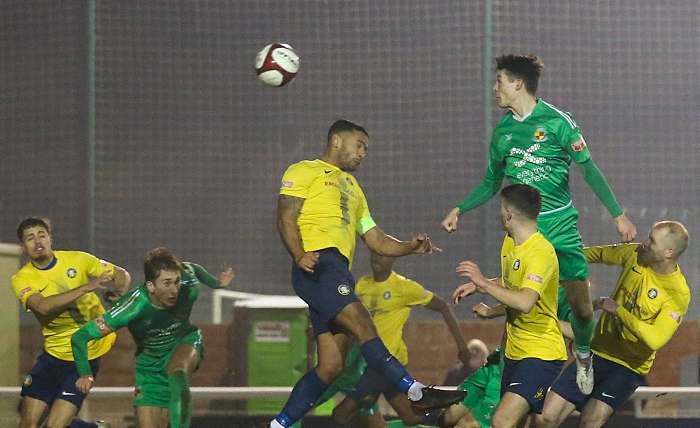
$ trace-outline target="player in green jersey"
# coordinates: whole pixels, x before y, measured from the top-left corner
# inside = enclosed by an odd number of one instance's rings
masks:
[[[139,428],[166,428],[169,421],[172,428],[189,427],[192,411],[192,401],[189,386],[189,375],[197,369],[204,355],[201,330],[189,321],[193,304],[197,300],[202,284],[215,288],[227,287],[235,275],[230,267],[216,278],[196,263],[181,262],[166,248],[160,247],[148,252],[144,264],[146,283],[126,294],[110,311],[91,322],[74,334],[71,341],[80,378],[76,382],[76,387],[86,393],[93,387],[93,376],[85,354],[89,340],[97,339],[126,326],[137,344],[134,404]]]
[[[564,288],[573,313],[570,319],[575,335],[575,354],[578,371],[577,382],[583,393],[590,393],[593,385],[590,345],[594,326],[593,313],[588,284],[589,272],[577,226],[578,213],[572,204],[569,189],[569,169],[572,161],[577,164],[585,180],[609,211],[624,243],[633,240],[636,235],[635,226],[626,218],[606,180],[593,161],[585,141],[578,126],[571,115],[535,96],[544,63],[536,56],[505,55],[496,58],[496,82],[493,88],[500,107],[509,110],[493,131],[490,147],[490,158],[484,179],[459,205],[451,210],[443,221],[442,226],[448,233],[456,230],[459,215],[485,203],[498,192],[505,176],[513,184],[527,184],[539,190],[542,195],[542,210],[538,218],[539,229],[555,248],[560,266],[560,283]]]

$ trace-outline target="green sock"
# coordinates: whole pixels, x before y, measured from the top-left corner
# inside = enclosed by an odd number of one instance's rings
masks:
[[[574,335],[574,343],[579,353],[586,353],[590,352],[590,346],[595,326],[595,321],[591,320],[585,323],[580,322],[572,312],[569,316],[569,321],[571,324]]]
[[[181,370],[175,370],[168,378],[170,393],[169,411],[170,417],[170,423],[172,428],[189,428],[190,426],[193,409],[193,403],[189,386],[189,382],[187,373]]]

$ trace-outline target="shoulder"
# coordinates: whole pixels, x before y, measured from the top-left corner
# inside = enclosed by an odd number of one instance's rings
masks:
[[[537,114],[541,116],[545,119],[558,122],[560,124],[564,124],[573,129],[577,128],[578,126],[575,121],[572,114],[569,112],[561,109],[552,104],[545,101],[539,98],[537,106],[538,107]]]

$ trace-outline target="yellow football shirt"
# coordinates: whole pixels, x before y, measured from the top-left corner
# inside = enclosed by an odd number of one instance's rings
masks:
[[[46,297],[64,293],[87,283],[91,277],[99,277],[103,272],[114,273],[114,266],[87,253],[76,251],[54,251],[56,263],[48,269],[42,270],[29,263],[22,267],[19,272],[12,277],[11,284],[15,295],[26,308],[26,301],[32,294],[39,293]],[[105,312],[105,310],[96,294],[91,292],[83,295],[57,316],[42,316],[36,313],[45,339],[45,349],[48,354],[65,361],[74,361],[70,338],[78,329]],[[117,336],[113,333],[99,340],[91,341],[88,345],[88,358],[93,359],[105,354],[111,347]]]
[[[418,283],[399,274],[392,272],[389,278],[382,282],[376,282],[371,274],[358,279],[355,289],[356,293],[362,302],[368,309],[377,327],[380,337],[390,352],[404,365],[408,363],[408,355],[406,345],[402,338],[403,328],[410,314],[411,306],[426,306],[433,298],[433,293],[425,289]]]
[[[283,176],[280,194],[288,195],[305,199],[297,222],[299,227],[305,252],[335,247],[352,263],[356,240],[356,233],[363,234],[375,225],[371,218],[364,193],[353,176],[326,162],[317,159],[312,161],[307,160],[291,165]]]
[[[509,289],[517,290],[525,288],[533,289],[539,294],[539,298],[529,314],[507,307],[507,338],[505,352],[506,357],[513,360],[521,360],[527,358],[537,358],[545,361],[566,360],[567,356],[564,341],[557,317],[559,272],[558,261],[554,248],[538,231],[520,245],[516,246],[512,238],[506,236],[502,248],[502,285]]]
[[[686,280],[679,268],[669,275],[659,275],[650,268],[637,264],[637,243],[605,246],[584,248],[584,252],[589,263],[602,263],[622,266],[622,271],[611,297],[620,305],[615,314],[603,312],[596,326],[591,348],[595,354],[629,368],[638,374],[645,375],[650,371],[657,350],[667,343],[676,331],[689,306],[691,296]]]

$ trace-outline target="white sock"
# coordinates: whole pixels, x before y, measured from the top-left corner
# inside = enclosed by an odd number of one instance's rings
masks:
[[[417,381],[415,381],[409,388],[407,392],[408,398],[412,401],[419,401],[423,396],[422,390],[425,386],[425,385]]]
[[[270,428],[285,428],[280,424],[279,423],[275,418],[270,424]]]

